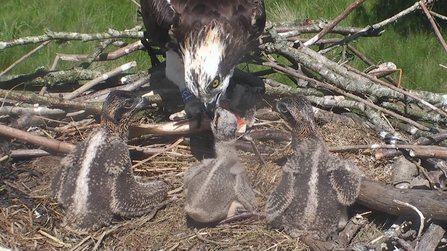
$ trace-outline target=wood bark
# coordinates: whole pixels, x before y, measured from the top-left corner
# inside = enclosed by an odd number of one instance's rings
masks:
[[[402,207],[392,201],[398,199],[403,202],[409,203],[419,209],[423,213],[425,217],[440,220],[447,220],[447,193],[434,190],[401,189],[395,188],[390,185],[386,185],[367,179],[362,179],[361,188],[357,202],[370,208],[390,214],[397,215],[418,216],[413,209],[406,207]]]

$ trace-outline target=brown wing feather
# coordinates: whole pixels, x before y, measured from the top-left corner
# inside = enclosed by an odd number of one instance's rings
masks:
[[[221,22],[227,22],[234,32],[248,33],[250,38],[256,38],[263,31],[265,24],[265,15],[264,0],[199,0],[171,0],[171,5],[176,14],[173,23],[173,29],[181,27],[182,28],[175,31],[177,38],[182,41],[187,32],[202,28],[204,26],[208,25],[214,20]]]
[[[256,39],[263,31],[265,27],[266,19],[264,0],[252,0],[253,8],[252,25],[250,31],[250,40]]]
[[[173,40],[169,34],[175,13],[173,9],[170,6],[167,0],[140,0],[142,18],[148,34],[148,37],[161,47],[165,47],[167,43],[173,42]]]

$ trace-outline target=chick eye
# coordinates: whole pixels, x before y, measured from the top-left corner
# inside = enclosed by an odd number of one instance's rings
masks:
[[[277,105],[277,107],[278,111],[285,114],[289,112],[285,104],[279,102]]]
[[[220,84],[220,82],[218,78],[215,78],[212,83],[212,87],[215,88],[217,88]]]
[[[133,101],[131,100],[126,100],[124,104],[124,108],[128,109],[132,108],[133,104]]]

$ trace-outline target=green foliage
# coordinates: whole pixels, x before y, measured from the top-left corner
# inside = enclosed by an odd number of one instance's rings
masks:
[[[381,37],[360,38],[350,44],[363,53],[376,64],[391,61],[403,70],[402,87],[409,89],[419,89],[438,92],[447,92],[447,70],[440,67],[439,64],[447,64],[447,54],[442,47],[425,15],[421,10],[408,15],[385,27],[386,30]],[[275,13],[268,16],[271,21],[286,21],[303,20],[308,18],[313,20],[322,19],[332,20],[354,1],[344,0],[335,1],[331,5],[325,0],[302,1],[286,0],[271,1],[267,0],[266,7],[269,13]],[[415,1],[401,0],[371,0],[364,3],[353,11],[340,25],[363,27],[379,22],[392,16],[415,3]],[[432,10],[447,16],[447,1],[439,1],[432,5]],[[435,18],[446,40],[447,21]],[[357,58],[351,64],[361,70],[366,69],[367,65]],[[342,48],[327,56],[332,58],[342,53]],[[394,73],[393,77],[398,80],[398,74]]]
[[[130,1],[117,0],[99,1],[79,0],[75,1],[61,0],[3,0],[0,10],[0,40],[7,41],[24,36],[41,35],[46,28],[55,31],[88,32],[105,32],[107,28],[122,29],[131,28],[136,25],[137,7]],[[441,68],[438,64],[447,64],[446,54],[436,37],[424,14],[420,11],[403,18],[389,26],[385,27],[386,31],[381,37],[371,38],[361,38],[351,44],[362,52],[376,64],[391,61],[404,71],[402,85],[409,89],[424,89],[432,91],[447,92],[447,70]],[[350,4],[353,0],[340,0],[329,3],[325,0],[302,1],[290,0],[266,0],[269,21],[288,21],[310,19],[333,19]],[[400,0],[371,0],[366,2],[349,15],[340,25],[345,25],[363,27],[380,21],[391,16],[414,3],[416,1]],[[88,54],[96,46],[97,42],[87,42],[72,41],[68,42],[53,42],[14,69],[10,74],[20,74],[32,72],[38,67],[43,66],[50,68],[57,53]],[[92,64],[91,69],[103,70],[112,68],[132,60],[138,61],[137,71],[150,67],[149,58],[145,52],[140,51],[112,62],[102,62]],[[0,70],[4,69],[38,45],[28,45],[15,47],[0,51]],[[447,15],[447,1],[438,1],[432,6],[433,10],[441,14]],[[80,64],[71,62],[60,62],[57,69],[66,69]],[[356,58],[352,64],[360,69],[364,69],[368,66]],[[441,28],[443,33],[447,32],[447,22],[436,19]],[[336,58],[343,51],[339,49],[326,56],[330,58]],[[290,81],[285,77],[280,81]],[[110,47],[108,51],[116,48]],[[397,73],[392,76],[397,78]]]
[[[120,30],[131,28],[137,24],[137,6],[130,1],[115,0],[99,1],[79,0],[75,1],[61,0],[3,0],[0,12],[0,40],[7,41],[17,38],[44,34],[44,30],[90,33],[104,32],[109,28]],[[92,52],[93,48],[97,45],[97,41],[88,42],[72,41],[66,42],[54,41],[14,69],[10,74],[21,74],[30,72],[41,66],[50,68],[57,53],[87,54]],[[110,62],[93,63],[90,69],[109,69],[133,60],[137,61],[138,65],[137,69],[147,69],[150,65],[146,52],[136,52],[127,57]],[[0,50],[0,69],[4,69],[38,45],[26,45]],[[59,61],[58,69],[67,69],[79,65],[79,63]],[[117,49],[112,46],[106,51]]]

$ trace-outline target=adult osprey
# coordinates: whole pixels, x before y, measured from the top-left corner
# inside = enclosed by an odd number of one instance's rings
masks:
[[[208,110],[214,107],[220,96],[226,91],[235,66],[246,51],[250,42],[258,37],[264,28],[266,22],[264,0],[141,0],[141,10],[143,19],[149,38],[162,48],[166,49],[166,77],[176,84],[180,89],[185,105],[185,111],[191,117],[201,112],[202,107],[196,98],[200,100]]]

